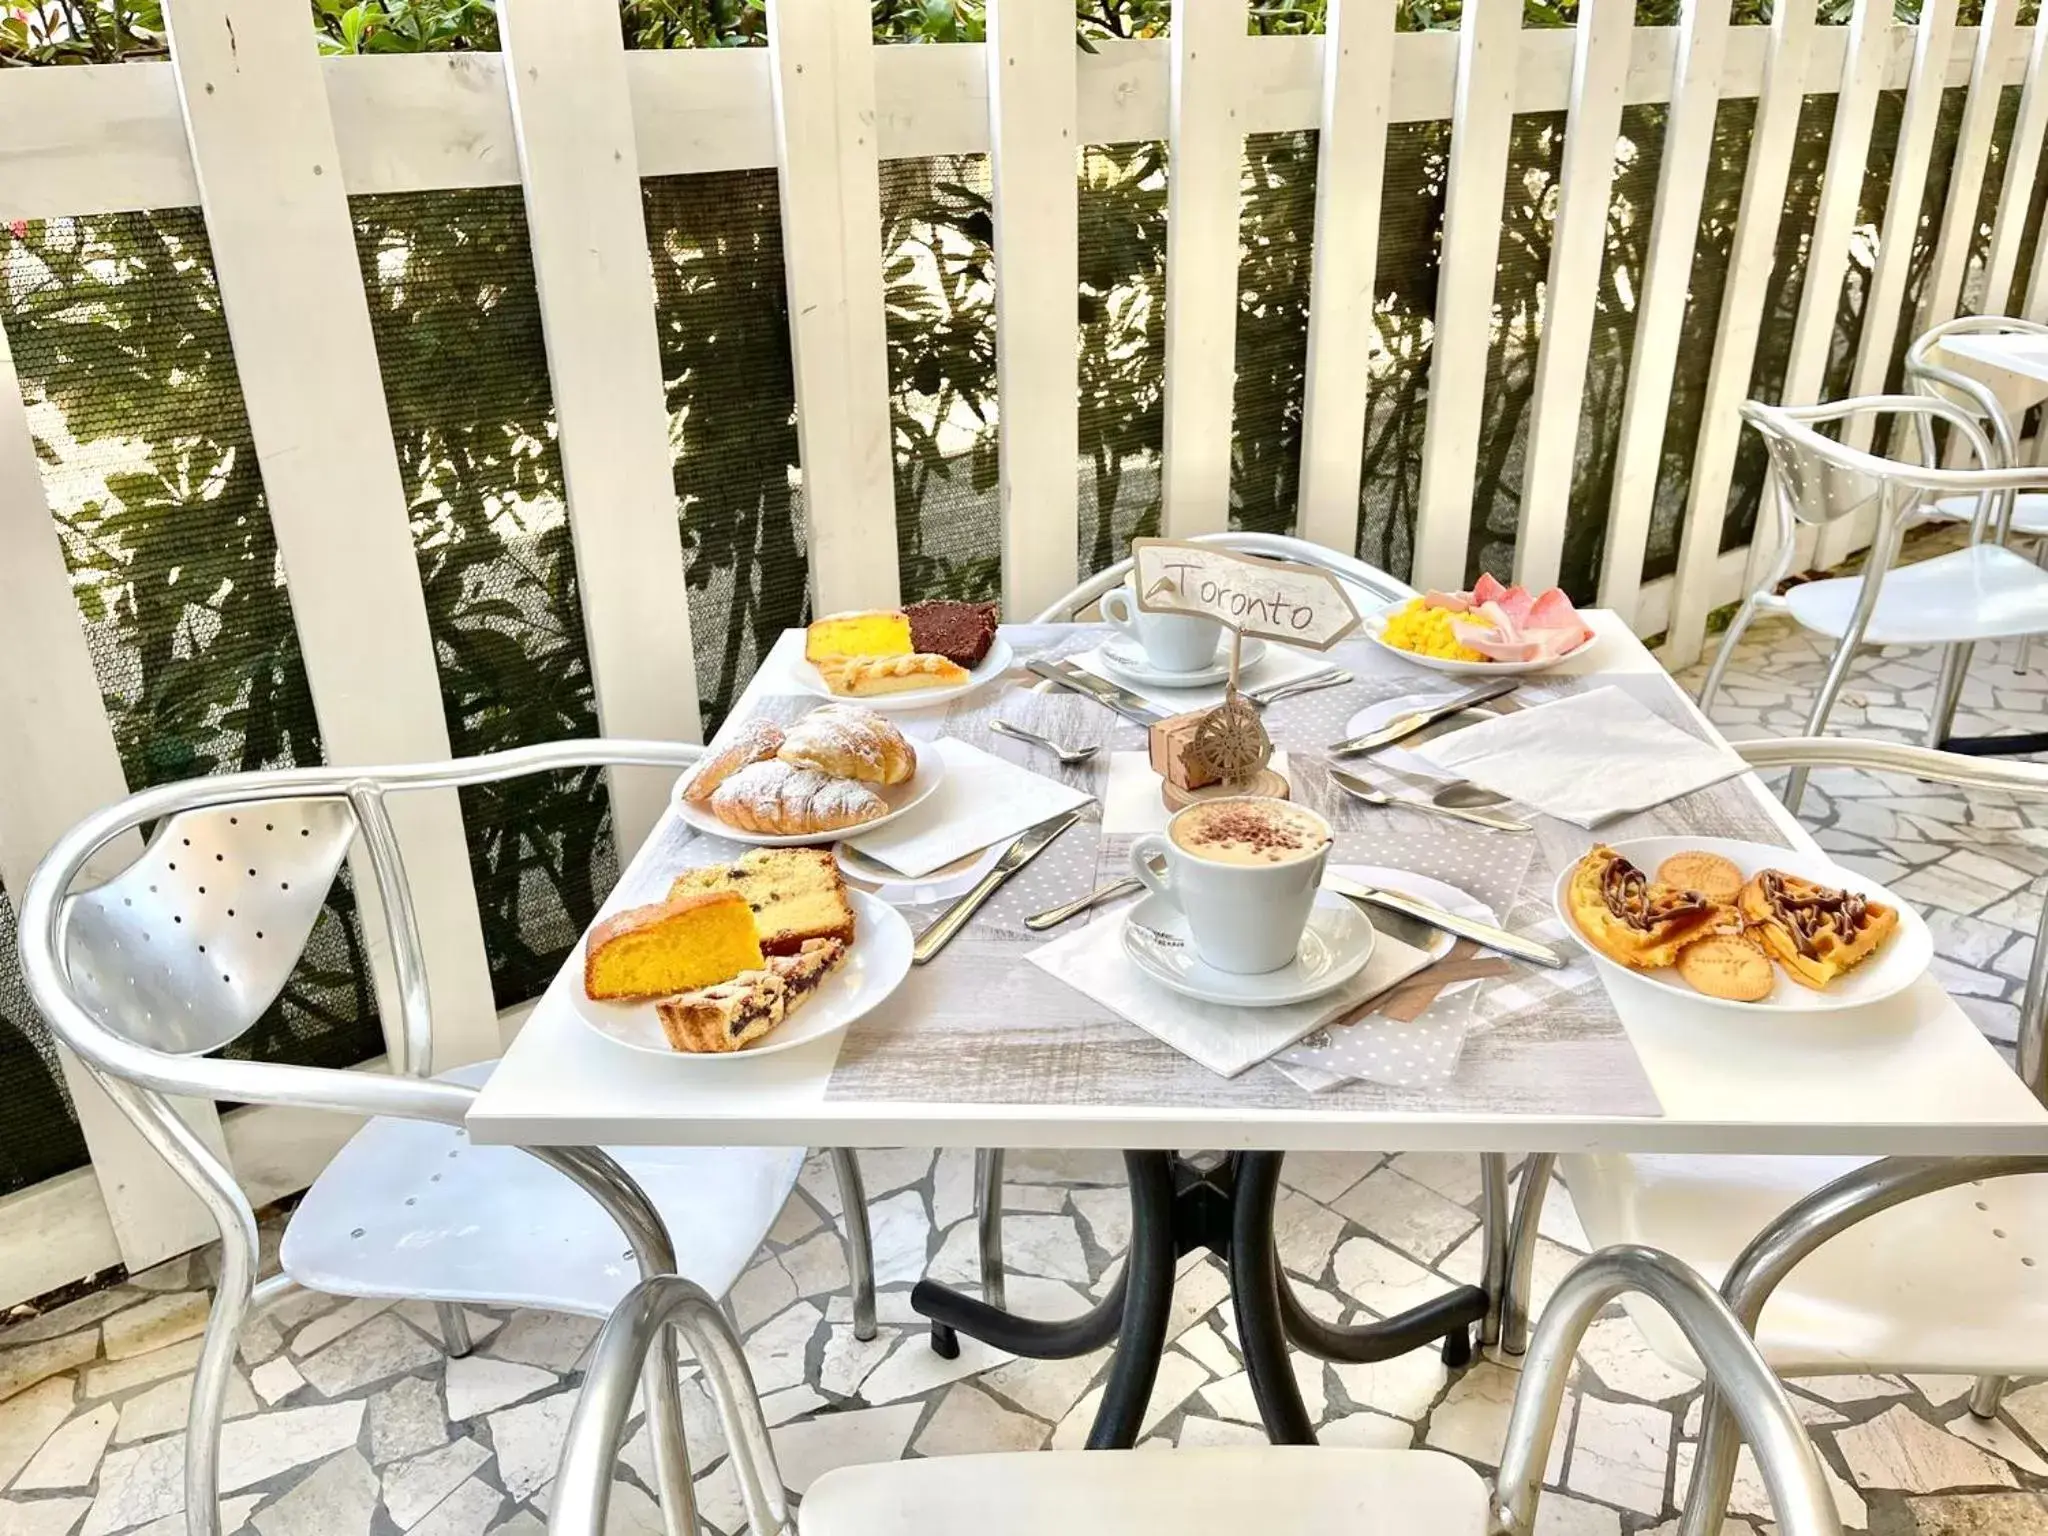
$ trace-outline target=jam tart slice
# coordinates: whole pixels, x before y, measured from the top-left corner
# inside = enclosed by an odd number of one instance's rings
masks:
[[[1873,955],[1898,927],[1897,910],[1854,892],[1824,885],[1783,870],[1767,869],[1750,878],[1741,891],[1737,904],[1749,934],[1800,984],[1820,991]]]
[[[1698,892],[1656,882],[1609,846],[1597,845],[1578,862],[1566,889],[1566,904],[1580,933],[1607,957],[1634,970],[1655,970],[1673,964],[1682,948],[1710,933],[1727,931],[1737,926],[1734,910]]]

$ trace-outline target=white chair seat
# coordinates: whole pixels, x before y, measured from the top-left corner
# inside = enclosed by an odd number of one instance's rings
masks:
[[[1349,1536],[1438,1536],[1487,1530],[1488,1491],[1475,1470],[1455,1458],[1437,1452],[1300,1447],[1256,1447],[1167,1451],[1061,1452],[952,1456],[836,1469],[819,1478],[804,1495],[800,1523],[805,1536],[1121,1536],[1140,1531],[1172,1531],[1178,1536],[1324,1536],[1337,1531]]]
[[[2048,1371],[2048,1176],[2026,1176],[1967,1185],[1895,1206],[1835,1237],[1793,1270],[1764,1308],[1756,1341],[1769,1364],[1782,1375],[1827,1375],[1875,1369],[1980,1375]],[[1561,1169],[1591,1246],[1636,1242],[1671,1253],[1718,1287],[1741,1249],[1791,1204],[1865,1160],[1810,1157],[1601,1155],[1561,1158]],[[1675,1366],[1698,1376],[1699,1364],[1665,1313],[1630,1296],[1624,1303],[1653,1349]]]
[[[1864,638],[1868,645],[1920,645],[1992,639],[2048,632],[2048,574],[2014,551],[1995,544],[1979,544],[1890,570],[1884,577],[1876,609]],[[1845,634],[1862,583],[1859,577],[1845,577],[1805,583],[1790,589],[1783,600],[1803,627],[1837,638]]]
[[[2048,537],[2048,492],[2020,492],[2017,497],[2010,528],[2015,535],[2030,537]],[[1938,499],[1931,504],[1930,511],[1950,521],[1973,522],[1978,510],[1979,497],[1966,494]]]
[[[588,1195],[536,1158],[515,1148],[473,1146],[459,1128],[418,1121],[377,1118],[352,1137],[310,1188],[288,1224],[279,1259],[286,1273],[308,1288],[334,1294],[520,1305],[606,1316],[640,1275],[620,1229]],[[795,1186],[805,1152],[800,1148],[674,1147],[613,1153],[660,1208],[676,1247],[680,1271],[714,1296],[724,1296],[756,1251]],[[443,1079],[477,1087],[496,1063],[484,1061],[444,1074]]]

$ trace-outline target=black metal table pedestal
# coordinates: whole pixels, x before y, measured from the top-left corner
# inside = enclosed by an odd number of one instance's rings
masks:
[[[1131,1239],[1124,1270],[1102,1302],[1078,1317],[1052,1322],[1022,1318],[932,1281],[921,1281],[912,1292],[912,1308],[931,1320],[933,1349],[956,1356],[961,1332],[1014,1354],[1037,1359],[1070,1358],[1116,1343],[1108,1382],[1086,1445],[1091,1449],[1129,1448],[1136,1440],[1162,1358],[1178,1257],[1204,1247],[1227,1260],[1245,1366],[1270,1439],[1279,1444],[1314,1444],[1316,1439],[1289,1360],[1289,1345],[1330,1361],[1360,1363],[1392,1358],[1440,1338],[1447,1365],[1464,1365],[1472,1355],[1471,1328],[1488,1314],[1488,1293],[1476,1286],[1458,1287],[1402,1314],[1373,1323],[1348,1327],[1321,1322],[1306,1311],[1281,1269],[1272,1231],[1282,1153],[1240,1152],[1209,1166],[1166,1152],[1125,1152],[1131,1198]]]

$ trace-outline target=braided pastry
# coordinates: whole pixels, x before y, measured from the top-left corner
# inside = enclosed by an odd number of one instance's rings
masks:
[[[834,694],[857,697],[951,686],[969,681],[967,670],[939,655],[920,653],[904,655],[827,658],[815,663],[827,686]]]
[[[778,725],[767,721],[755,721],[735,732],[725,744],[707,753],[681,782],[680,792],[683,799],[698,803],[707,801],[725,780],[741,768],[773,757],[784,740],[784,732]]]
[[[902,784],[914,774],[918,762],[915,748],[896,726],[877,712],[851,705],[832,704],[821,707],[789,727],[776,755],[784,762],[817,770],[828,775],[888,785]]]
[[[780,835],[801,835],[836,831],[873,821],[889,813],[887,804],[873,789],[850,778],[837,778],[775,759],[748,765],[730,776],[711,797],[709,810],[725,824],[750,832]]]

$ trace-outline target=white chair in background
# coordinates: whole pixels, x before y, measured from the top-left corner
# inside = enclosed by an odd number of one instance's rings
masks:
[[[605,1317],[642,1275],[682,1273],[710,1296],[723,1296],[751,1260],[796,1185],[802,1148],[647,1148],[617,1155],[471,1146],[460,1126],[489,1061],[432,1076],[430,1004],[415,915],[386,797],[607,764],[683,769],[702,748],[653,742],[567,741],[446,763],[385,769],[311,768],[212,777],[142,791],[93,814],[60,838],[27,885],[19,917],[23,977],[44,1018],[211,1211],[223,1241],[222,1271],[194,1384],[186,1445],[186,1511],[193,1536],[219,1536],[218,1437],[239,1331],[251,1304],[295,1283],[327,1293],[436,1301],[446,1342],[459,1354],[468,1347],[460,1303],[520,1305]],[[241,1037],[281,993],[322,911],[326,893],[357,837],[375,874],[401,999],[386,1072],[335,1070],[207,1055]],[[258,1288],[256,1220],[232,1173],[175,1112],[176,1095],[334,1111],[368,1117],[292,1212],[279,1255],[284,1275]],[[873,1335],[874,1300],[865,1203],[852,1153],[836,1151],[858,1331]],[[109,881],[80,883],[88,859],[118,837],[155,825],[143,854]],[[650,1419],[678,1415],[673,1349],[665,1344],[650,1374]],[[688,1508],[688,1480],[669,1462],[658,1467],[672,1532],[695,1534],[674,1512]]]
[[[1503,1343],[1512,1352],[1524,1333],[1536,1223],[1554,1162],[1559,1166],[1590,1244],[1641,1243],[1665,1251],[1715,1282],[1772,1367],[1786,1377],[1880,1372],[1955,1373],[1979,1378],[1969,1408],[1984,1418],[1994,1414],[2004,1375],[2048,1372],[2048,1152],[2030,1156],[1879,1159],[1721,1155],[1605,1154],[1531,1158],[1515,1217]],[[1734,743],[1756,769],[1845,766],[1952,784],[2048,797],[2048,765],[1983,759],[1876,741],[1802,738]],[[1735,1469],[1735,1446],[1726,1421],[1708,1411],[1682,1536],[1717,1533]],[[2044,981],[2048,981],[2048,904],[2044,909],[2020,1015],[2018,1073],[2036,1097],[2048,1097],[2048,1056],[2044,1056]],[[1628,1308],[1656,1352],[1681,1369],[1700,1374],[1699,1355],[1659,1315],[1632,1302]]]
[[[1562,1280],[1533,1342],[1509,1420],[1495,1494],[1468,1463],[1437,1451],[1281,1447],[1187,1450],[1059,1451],[951,1456],[839,1468],[810,1484],[797,1517],[790,1512],[762,1411],[737,1339],[711,1299],[684,1280],[649,1279],[627,1296],[599,1336],[566,1439],[550,1506],[550,1536],[599,1536],[604,1530],[616,1459],[642,1361],[671,1329],[682,1332],[705,1368],[754,1536],[1044,1536],[1119,1536],[1138,1530],[1169,1530],[1193,1536],[1314,1536],[1355,1531],[1375,1536],[1530,1535],[1536,1528],[1542,1473],[1576,1346],[1595,1314],[1617,1295],[1631,1294],[1666,1311],[1719,1384],[1757,1457],[1781,1529],[1789,1536],[1817,1536],[1841,1528],[1818,1461],[1788,1400],[1730,1314],[1698,1276],[1649,1249],[1621,1248],[1593,1254]]]
[[[2048,574],[2004,545],[2013,492],[2048,486],[2048,469],[2027,466],[1945,469],[1900,461],[1846,447],[1816,429],[1860,415],[1901,415],[1921,427],[1947,422],[1983,466],[1996,466],[1998,457],[1975,414],[1945,399],[1922,396],[1875,396],[1806,407],[1778,407],[1751,401],[1742,406],[1743,419],[1763,437],[1770,454],[1767,502],[1776,512],[1776,554],[1730,623],[1700,694],[1700,708],[1708,714],[1740,635],[1759,612],[1785,612],[1803,627],[1836,638],[1836,648],[1810,711],[1806,734],[1820,736],[1861,645],[1945,648],[1927,735],[1929,746],[1947,742],[1971,651],[1978,642],[2048,633]],[[1876,526],[1863,568],[1857,575],[1800,583],[1781,595],[1774,590],[1792,568],[1797,524],[1824,525],[1855,516],[1872,516]],[[1901,537],[1911,526],[1945,517],[1936,504],[1956,496],[1976,500],[1969,543],[1962,549],[1894,568]],[[1806,769],[1797,767],[1788,777],[1784,802],[1796,810],[1806,782]]]

